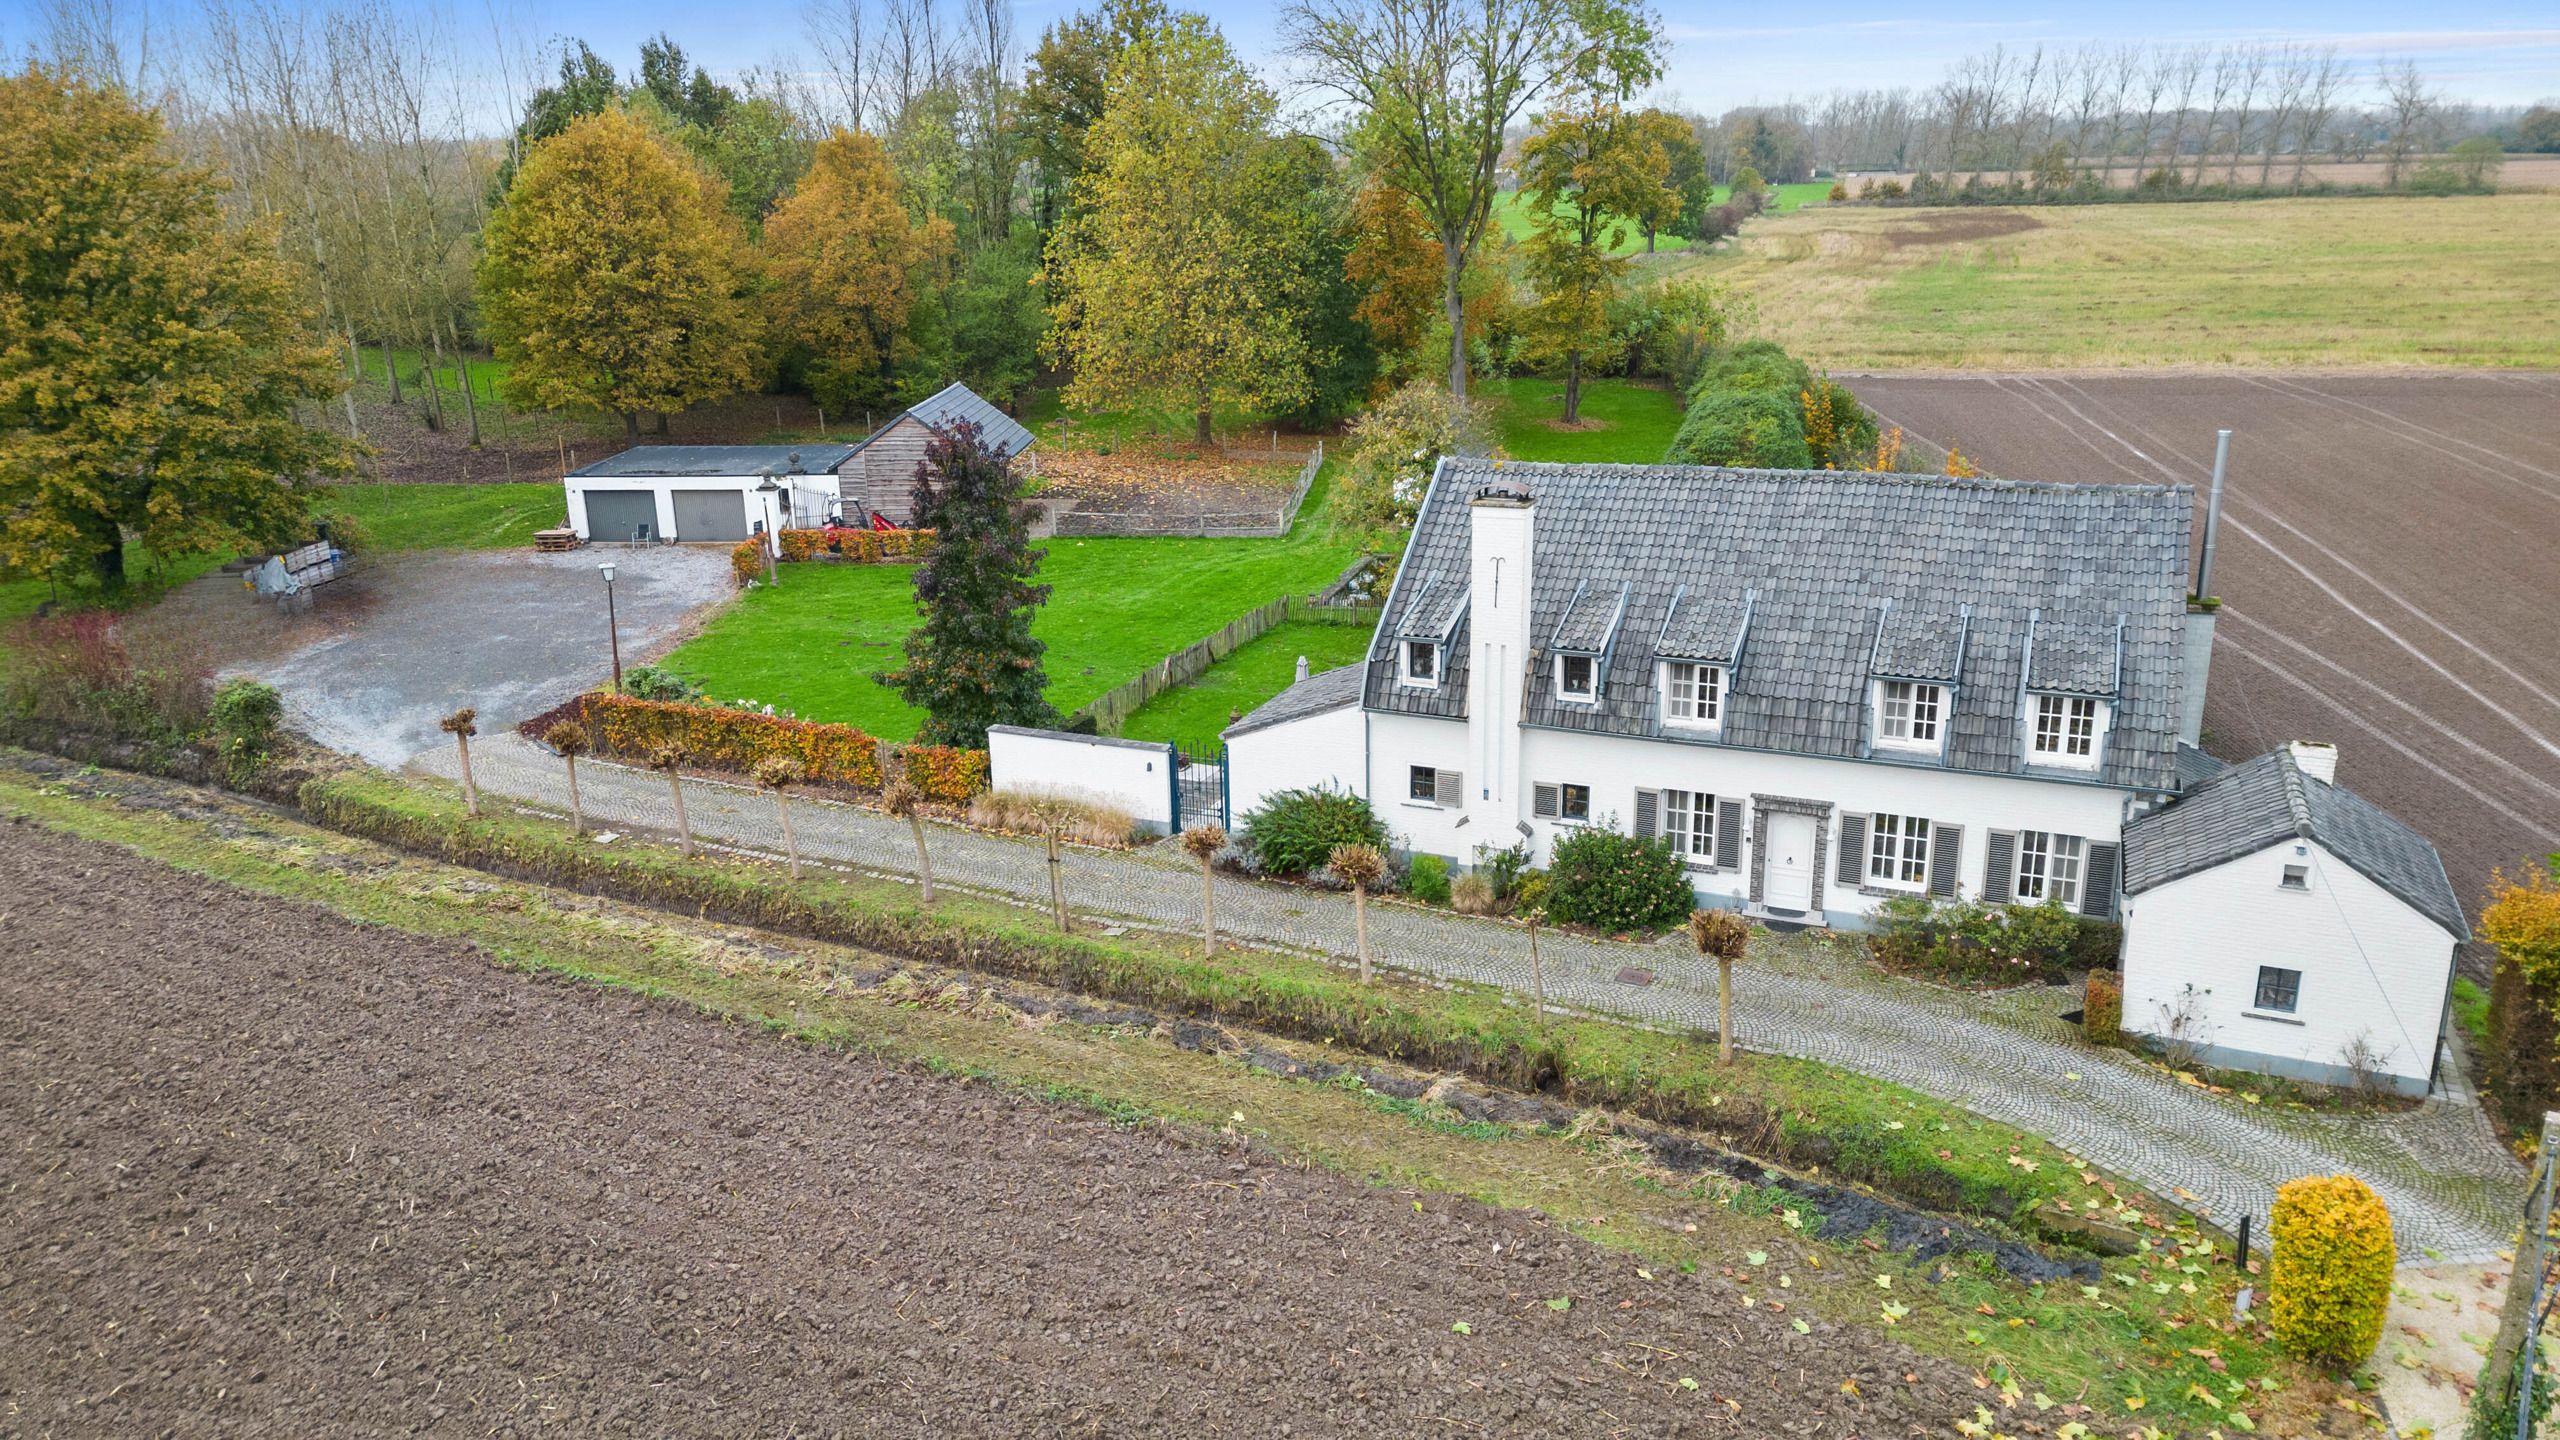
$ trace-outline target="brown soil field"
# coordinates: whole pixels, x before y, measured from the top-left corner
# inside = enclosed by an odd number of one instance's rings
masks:
[[[2380,186],[2389,179],[2389,165],[2381,159],[2350,160],[2318,159],[2303,166],[2303,180],[2306,185]],[[2500,169],[2497,181],[2502,189],[2560,189],[2560,155],[2509,154]],[[2244,186],[2259,184],[2261,157],[2245,157],[2235,169],[2227,156],[2205,164],[2202,179],[2208,185],[2235,183]],[[2120,164],[2100,172],[2092,165],[2087,173],[2102,174],[2112,189],[2134,186],[2148,170],[2164,164],[2163,157],[2154,156],[2148,167]],[[2295,166],[2293,157],[2280,155],[2269,173],[2270,183],[2281,187],[2291,181]],[[1896,179],[1907,186],[1915,178],[1911,172],[1856,172],[1859,178],[1851,183],[1853,192],[1870,180]],[[2179,159],[2180,176],[2193,180],[2196,157],[2190,154]],[[1986,172],[1985,183],[2026,179],[2021,173]]]
[[[1642,1283],[1632,1260],[1562,1234],[1533,1215],[1359,1184],[1199,1130],[1113,1126],[1090,1111],[806,1048],[670,1006],[503,972],[473,952],[241,892],[99,845],[0,823],[0,1309],[0,1432],[31,1435],[696,1434],[1688,1434],[1870,1436],[1938,1433],[1980,1397],[1970,1373],[1858,1330],[1817,1329],[1815,1350],[1711,1275]]]
[[[2292,739],[2328,739],[2340,745],[2340,780],[2426,833],[2441,849],[2457,893],[2474,914],[2491,869],[2560,848],[2560,519],[2560,373],[2360,375],[2202,372],[2140,376],[2071,374],[1884,374],[1843,377],[1881,418],[1940,448],[1953,443],[1991,475],[2053,481],[2191,483],[2198,488],[2198,544],[2218,427],[2234,430],[2214,587],[2223,598],[2205,720],[2206,749],[2240,760]]]

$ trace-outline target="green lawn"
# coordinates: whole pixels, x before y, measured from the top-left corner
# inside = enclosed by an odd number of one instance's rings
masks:
[[[166,591],[203,575],[230,557],[226,554],[190,553],[163,560],[137,545],[128,548],[129,583],[121,595],[105,598],[85,576],[58,584],[39,578],[0,579],[0,625],[27,618],[48,599],[59,600],[61,609],[87,608],[102,605],[118,610],[140,609],[156,602]]]
[[[1353,560],[1357,547],[1328,533],[1323,501],[1330,469],[1310,494],[1293,535],[1283,539],[1053,539],[1038,578],[1053,588],[1034,625],[1044,644],[1049,699],[1062,713],[1071,712],[1169,654],[1272,599],[1319,590]],[[855,724],[884,739],[912,739],[920,717],[871,673],[903,661],[902,642],[915,623],[910,567],[803,564],[784,568],[779,586],[751,590],[663,662],[723,699],[750,698],[815,719]]]
[[[1585,380],[1583,388],[1582,418],[1603,428],[1565,431],[1550,424],[1562,415],[1562,381],[1553,379],[1517,378],[1475,382],[1472,394],[1499,404],[1497,443],[1511,459],[1568,463],[1659,463],[1683,417],[1679,397],[1667,388],[1625,380]]]
[[[1130,739],[1181,742],[1187,747],[1210,746],[1233,717],[1248,713],[1294,683],[1296,658],[1304,655],[1313,674],[1362,661],[1374,631],[1368,615],[1358,624],[1310,620],[1288,620],[1227,655],[1189,683],[1157,696],[1127,718],[1121,733]]]
[[[457,549],[530,547],[534,531],[562,525],[566,515],[563,489],[557,482],[522,482],[511,484],[349,484],[329,487],[315,508],[348,514],[363,528],[365,541],[376,550]]]

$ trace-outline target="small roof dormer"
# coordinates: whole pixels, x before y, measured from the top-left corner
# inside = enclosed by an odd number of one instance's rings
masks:
[[[1731,670],[1740,663],[1757,597],[1756,589],[1720,598],[1694,593],[1685,584],[1676,592],[1655,643],[1655,654],[1662,659],[1715,665]]]

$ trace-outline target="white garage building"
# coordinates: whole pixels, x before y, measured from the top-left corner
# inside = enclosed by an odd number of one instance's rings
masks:
[[[569,526],[584,540],[603,541],[735,542],[749,538],[759,523],[775,529],[822,525],[841,508],[842,473],[857,451],[846,444],[775,446],[654,445],[634,447],[564,476]]]

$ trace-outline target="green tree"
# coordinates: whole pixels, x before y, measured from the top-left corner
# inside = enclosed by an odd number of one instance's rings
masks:
[[[1657,235],[1667,233],[1683,239],[1696,235],[1697,217],[1713,204],[1713,185],[1708,175],[1703,148],[1698,145],[1693,127],[1685,117],[1660,110],[1646,110],[1637,117],[1638,133],[1644,140],[1661,145],[1667,163],[1662,192],[1652,197],[1646,209],[1635,217],[1646,240],[1648,255],[1655,252]]]
[[[111,588],[124,581],[129,537],[165,555],[280,543],[305,534],[309,480],[353,471],[353,443],[301,422],[295,406],[334,398],[344,382],[305,299],[313,287],[279,256],[271,227],[225,225],[217,180],[173,155],[161,120],[115,89],[33,65],[0,85],[0,345],[0,569],[40,575],[81,564]]]
[[[1066,398],[1077,405],[1182,402],[1196,415],[1195,440],[1208,444],[1218,403],[1284,411],[1306,400],[1313,351],[1306,334],[1302,286],[1309,232],[1290,154],[1271,134],[1277,103],[1203,18],[1183,14],[1129,48],[1113,69],[1109,102],[1086,138],[1091,165],[1076,187],[1077,203],[1049,241],[1045,281],[1051,292],[1050,354],[1074,368]]]
[[[1285,21],[1291,42],[1319,86],[1341,95],[1360,111],[1352,137],[1376,177],[1414,199],[1440,243],[1450,391],[1465,396],[1467,359],[1465,282],[1491,216],[1508,127],[1552,84],[1566,75],[1593,35],[1607,35],[1642,13],[1624,0],[1292,0]]]
[[[1002,243],[983,246],[970,255],[945,295],[950,317],[952,367],[971,388],[1010,408],[1034,379],[1047,319],[1036,283],[1040,271],[1036,233],[1026,224]]]
[[[1578,58],[1541,130],[1521,146],[1520,172],[1532,230],[1526,246],[1528,274],[1539,297],[1529,316],[1532,337],[1543,351],[1563,357],[1566,370],[1563,421],[1577,423],[1585,360],[1606,365],[1623,348],[1620,336],[1607,322],[1630,260],[1612,253],[1624,240],[1628,223],[1648,211],[1679,203],[1667,187],[1669,160],[1658,138],[1626,102],[1660,75],[1660,45],[1639,18],[1621,14]]]
[[[1033,582],[1045,551],[1030,547],[1027,520],[1017,503],[1024,490],[1006,455],[985,446],[975,426],[963,421],[930,442],[916,478],[917,523],[936,532],[928,557],[915,573],[914,590],[922,622],[906,639],[906,666],[874,676],[927,713],[919,743],[984,748],[989,725],[1043,726],[1055,723],[1058,714],[1045,698],[1044,644],[1031,634],[1033,620],[1050,587]]]
[[[1130,44],[1163,28],[1168,13],[1160,0],[1107,0],[1104,5],[1048,26],[1027,64],[1020,102],[1021,124],[1035,171],[1034,192],[1035,220],[1044,237],[1072,202],[1075,187],[1088,167],[1086,134],[1101,116],[1109,97],[1110,69]]]
[[[485,332],[511,368],[506,384],[514,403],[543,409],[586,404],[623,416],[627,435],[637,437],[641,412],[666,413],[744,390],[760,377],[760,336],[739,223],[724,208],[725,186],[644,123],[621,109],[581,119],[532,151],[488,226],[476,275]]]
[[[937,217],[917,226],[899,199],[897,179],[878,139],[838,130],[818,147],[807,176],[769,218],[765,232],[768,277],[767,310],[776,338],[806,350],[805,375],[813,398],[840,414],[889,399],[897,367],[915,354],[908,321],[929,267],[950,249],[952,226]]]
[[[2528,153],[2560,153],[2560,109],[2545,105],[2537,105],[2528,110],[2518,123],[2516,149]]]
[[[556,83],[536,89],[512,135],[508,150],[491,182],[490,205],[502,204],[526,156],[540,143],[566,131],[578,119],[607,111],[622,93],[616,71],[580,39],[564,42]]]

